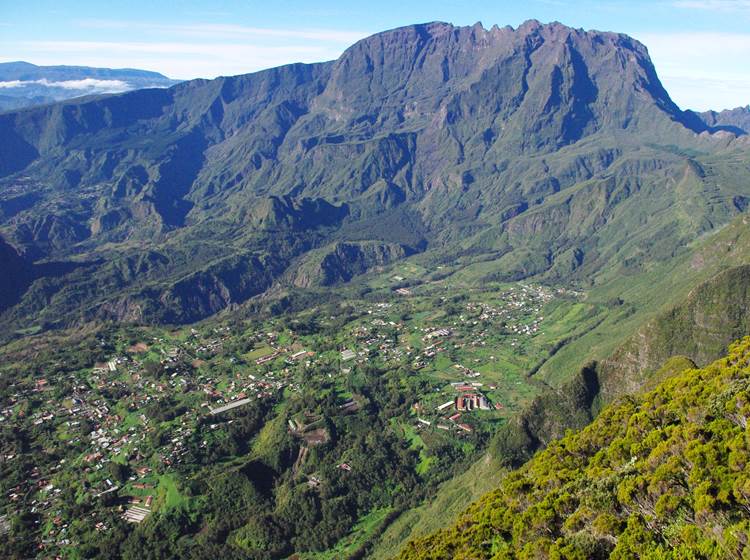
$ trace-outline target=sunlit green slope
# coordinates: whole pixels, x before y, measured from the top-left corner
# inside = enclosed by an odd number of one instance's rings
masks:
[[[498,488],[471,506],[453,527],[409,544],[399,557],[403,560],[429,559],[538,558],[747,558],[750,535],[750,444],[750,337],[731,346],[727,356],[703,369],[688,369],[668,378],[652,391],[610,406],[588,427],[553,443],[524,466],[508,475]],[[666,367],[681,369],[673,360]]]

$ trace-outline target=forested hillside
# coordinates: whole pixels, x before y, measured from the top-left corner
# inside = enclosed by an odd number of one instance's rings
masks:
[[[4,336],[97,321],[190,323],[283,287],[330,285],[418,252],[431,268],[462,261],[495,263],[486,280],[511,281],[528,278],[587,286],[597,278],[647,269],[746,210],[750,198],[747,134],[739,127],[716,126],[676,106],[662,86],[645,46],[628,36],[529,21],[518,27],[458,27],[438,22],[408,26],[373,35],[351,46],[336,61],[284,66],[242,76],[184,82],[173,87],[76,100],[0,115],[0,235],[28,262],[46,265],[0,308]]]
[[[530,21],[515,28],[424,23],[385,31],[356,42],[334,61],[283,66],[249,74],[59,102],[0,114],[0,556],[14,559],[225,560],[381,560],[396,555],[411,558],[535,558],[748,557],[748,338],[732,347],[729,357],[714,364],[731,342],[750,334],[750,140],[747,109],[697,114],[679,109],[662,85],[645,45],[625,35]],[[496,488],[459,517],[468,504]]]
[[[748,435],[750,412],[750,338],[732,345],[726,357],[702,369],[687,369],[671,376],[650,392],[627,398],[605,409],[589,427],[553,442],[526,465],[506,476],[498,488],[471,506],[453,527],[408,545],[398,558],[403,560],[434,559],[531,558],[744,558],[750,537],[750,442]],[[690,363],[676,357],[664,366],[678,372]]]

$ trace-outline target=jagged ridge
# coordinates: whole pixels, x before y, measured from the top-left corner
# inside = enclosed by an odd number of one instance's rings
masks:
[[[100,276],[109,274],[98,264],[142,250],[163,253],[172,245],[212,244],[217,262],[239,252],[269,253],[268,232],[282,230],[295,237],[294,247],[269,269],[251,273],[279,278],[301,254],[336,241],[394,243],[428,251],[434,261],[462,252],[499,256],[497,278],[512,279],[544,274],[558,279],[587,277],[626,259],[638,263],[663,256],[740,212],[750,196],[745,145],[731,134],[711,135],[706,124],[679,111],[661,85],[644,46],[625,35],[582,30],[530,21],[517,28],[456,27],[443,23],[414,25],[374,35],[353,45],[337,61],[310,65],[296,64],[243,76],[186,82],[166,90],[146,90],[0,115],[0,131],[7,140],[0,148],[0,232],[31,259],[86,260]],[[174,286],[195,272],[169,261],[148,280]],[[137,286],[109,276],[105,295],[116,301]],[[159,316],[160,299],[145,295],[152,319]],[[265,291],[267,281],[243,292],[240,301]],[[92,298],[79,302],[88,317]],[[59,289],[45,284],[47,301]]]

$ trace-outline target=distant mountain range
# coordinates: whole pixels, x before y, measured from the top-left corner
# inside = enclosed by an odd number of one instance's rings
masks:
[[[750,104],[748,106],[719,111],[709,111],[698,114],[699,117],[706,125],[715,129],[720,128],[739,134],[750,134]]]
[[[529,21],[517,28],[456,27],[443,22],[415,25],[380,33],[356,43],[333,62],[290,65],[242,76],[184,82],[168,89],[150,89],[59,103],[0,116],[0,234],[14,250],[16,267],[34,271],[0,319],[7,326],[57,326],[95,319],[179,322],[194,321],[278,287],[330,285],[418,252],[427,267],[449,262],[493,261],[487,280],[523,279],[592,283],[644,269],[686,248],[694,239],[725,224],[750,206],[750,138],[747,134],[747,109],[708,115],[681,111],[663,88],[645,46],[627,36]]]
[[[38,66],[25,62],[0,63],[0,111],[10,110],[74,98],[86,95],[120,93],[134,89],[149,88],[163,88],[179,83],[159,73],[134,69],[115,69],[74,66]]]

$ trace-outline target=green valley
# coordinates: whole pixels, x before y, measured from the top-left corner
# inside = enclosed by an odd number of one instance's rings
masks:
[[[7,559],[234,560],[745,558],[750,554],[747,420],[750,324],[750,108],[699,112],[681,109],[664,89],[645,45],[626,35],[529,20],[516,27],[427,23],[403,26],[360,39],[330,62],[294,63],[240,75],[47,102],[42,99],[0,114],[0,556]],[[250,28],[234,25],[148,27],[153,34],[263,36],[265,41],[319,41],[327,32]],[[36,74],[22,75],[0,88],[94,87],[99,82],[51,86]],[[55,66],[44,71],[90,73],[101,69]],[[38,72],[40,67],[15,63],[13,71]],[[161,74],[121,69],[149,80]],[[108,25],[85,20],[83,29]],[[225,54],[241,46],[222,42]]]
[[[626,399],[605,409],[589,427],[554,442],[519,470],[509,473],[496,488],[463,513],[455,526],[407,546],[399,559],[517,558],[552,557],[559,558],[740,558],[747,552],[748,520],[747,429],[750,338],[731,346],[728,356],[702,369],[693,369],[688,361],[674,369],[670,377],[652,391]]]

